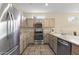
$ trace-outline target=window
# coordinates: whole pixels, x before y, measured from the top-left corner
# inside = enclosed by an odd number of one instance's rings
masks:
[[[68,21],[71,22],[78,20],[78,17],[76,16],[70,16],[72,17],[68,17]]]
[[[43,16],[34,16],[31,18],[36,19],[45,19],[47,17]]]

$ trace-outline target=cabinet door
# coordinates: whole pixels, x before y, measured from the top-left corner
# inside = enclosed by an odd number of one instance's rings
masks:
[[[24,31],[26,30],[22,28],[21,30],[20,41],[20,52],[21,54],[26,47],[26,36],[27,38],[26,33],[28,32]]]
[[[50,41],[51,45],[50,43],[52,49],[54,49],[54,42],[52,37]]]
[[[20,55],[23,51],[23,37],[21,33],[20,38]]]
[[[51,35],[49,33],[48,36],[49,42],[48,42],[51,47],[51,42],[52,44],[51,39]]]
[[[43,29],[43,35],[44,43],[49,43],[49,38],[48,29],[44,28],[46,29]]]
[[[23,51],[23,40],[20,39],[20,55]]]
[[[72,55],[79,55],[79,46],[72,44]]]
[[[49,44],[56,54],[57,52],[57,37],[54,36],[49,34],[48,36],[49,40]]]
[[[23,38],[23,51],[26,47],[26,33],[23,33],[24,37]]]
[[[51,24],[49,26],[53,28],[54,26],[55,28],[55,19],[54,18],[50,18],[49,24]]]
[[[53,36],[53,43],[54,41],[53,45],[53,49],[56,54],[57,52],[57,37]]]
[[[32,19],[27,19],[27,26],[29,27],[33,27],[33,24],[34,20]]]

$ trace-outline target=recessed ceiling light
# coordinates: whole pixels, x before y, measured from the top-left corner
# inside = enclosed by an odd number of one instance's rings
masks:
[[[48,3],[45,3],[45,6],[48,6]]]

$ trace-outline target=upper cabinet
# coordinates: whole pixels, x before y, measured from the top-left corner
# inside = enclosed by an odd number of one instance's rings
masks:
[[[53,18],[48,18],[46,19],[45,19],[42,21],[43,27],[52,28],[50,27],[55,27],[55,19]]]
[[[39,19],[32,19],[28,18],[27,20],[26,18],[25,24],[25,28],[26,26],[29,27],[33,27],[34,24],[38,22],[41,22],[44,29],[45,28],[51,28],[55,27],[55,19],[53,18]],[[27,23],[27,24],[26,25],[26,23]]]
[[[79,55],[79,46],[78,46],[74,44],[72,44],[72,55]]]

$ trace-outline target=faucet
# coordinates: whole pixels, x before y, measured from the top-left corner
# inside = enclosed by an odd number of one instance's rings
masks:
[[[74,36],[77,36],[77,33],[75,31],[73,32]]]

